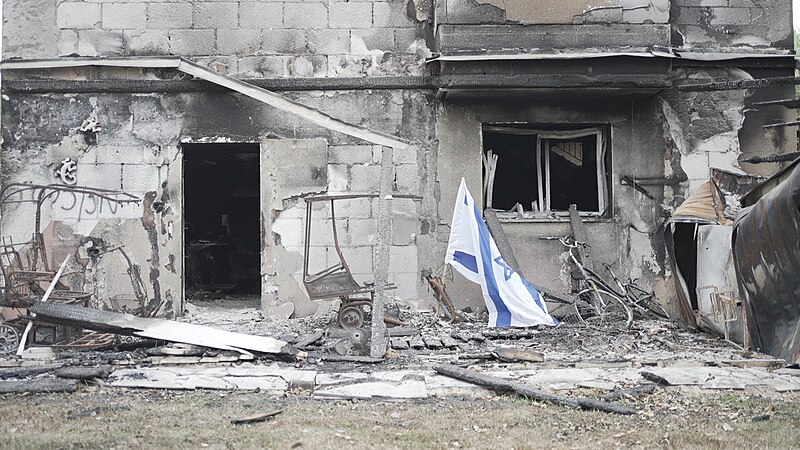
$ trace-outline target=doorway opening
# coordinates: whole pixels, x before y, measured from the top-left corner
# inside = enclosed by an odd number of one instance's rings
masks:
[[[183,144],[184,168],[184,209],[185,275],[186,297],[189,301],[200,300],[239,299],[242,307],[253,307],[259,304],[261,280],[260,275],[260,146],[256,143],[215,143],[211,144]]]

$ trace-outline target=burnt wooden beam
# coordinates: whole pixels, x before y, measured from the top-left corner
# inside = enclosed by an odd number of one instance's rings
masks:
[[[589,398],[582,398],[574,399],[533,389],[528,385],[492,376],[482,374],[477,372],[451,365],[441,365],[433,368],[437,373],[470,383],[486,387],[501,392],[511,392],[536,401],[546,402],[573,408],[589,409],[624,415],[632,415],[638,413],[636,409]]]
[[[766,163],[772,163],[781,162],[792,161],[800,157],[800,152],[791,152],[784,154],[776,154],[764,156],[756,156],[742,160],[741,162],[753,164]]]

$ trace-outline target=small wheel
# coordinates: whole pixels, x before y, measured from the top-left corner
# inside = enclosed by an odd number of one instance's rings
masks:
[[[19,345],[19,336],[17,332],[13,327],[4,324],[0,324],[0,354],[10,354],[15,353]]]
[[[364,312],[359,306],[348,306],[341,309],[338,316],[341,327],[349,329],[359,328],[364,324]]]

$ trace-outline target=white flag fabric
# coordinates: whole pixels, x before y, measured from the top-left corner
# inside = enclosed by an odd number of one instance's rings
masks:
[[[489,327],[525,327],[542,324],[554,326],[560,323],[548,313],[547,308],[538,291],[519,274],[506,265],[480,213],[462,178],[454,210],[446,258],[446,262],[466,278],[481,285],[484,299],[489,312]]]

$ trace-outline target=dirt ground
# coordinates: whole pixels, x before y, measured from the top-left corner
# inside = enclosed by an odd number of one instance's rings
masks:
[[[87,387],[75,394],[8,395],[0,397],[0,414],[4,419],[0,431],[0,444],[4,448],[408,448],[696,448],[800,448],[800,398],[755,392],[720,392],[710,393],[674,388],[659,388],[653,395],[622,401],[642,409],[641,415],[621,416],[542,404],[511,396],[497,396],[489,399],[461,398],[431,399],[415,402],[392,403],[379,401],[315,401],[302,392],[279,397],[250,392],[134,390]],[[280,408],[283,413],[263,423],[232,425],[232,419]]]

